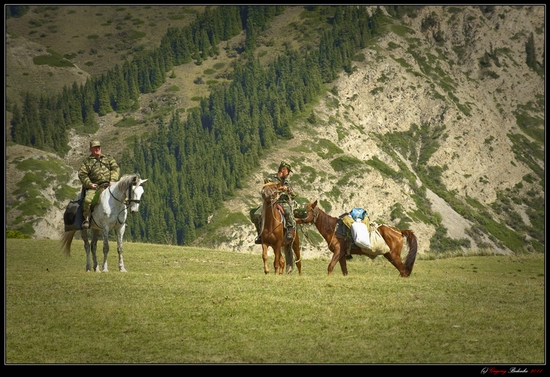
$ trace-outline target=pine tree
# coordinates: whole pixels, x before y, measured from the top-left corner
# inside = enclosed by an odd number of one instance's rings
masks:
[[[89,128],[91,124],[95,123],[95,118],[94,105],[96,101],[95,94],[94,85],[91,79],[88,79],[82,87],[81,85],[82,101],[82,110],[81,108],[83,123],[86,125],[85,128]]]
[[[127,87],[129,99],[132,102],[131,109],[135,110],[139,109],[139,96],[140,94],[138,81],[137,76],[137,64],[129,63],[126,59],[123,64],[122,70]]]
[[[98,94],[98,111],[97,111],[100,116],[104,116],[113,111],[113,109],[111,106],[111,101],[110,92],[106,85],[103,84],[104,80],[97,88]]]
[[[537,65],[536,54],[535,46],[534,37],[533,33],[531,33],[526,44],[526,63],[528,67],[536,71],[537,71],[538,67]]]
[[[70,92],[66,93],[69,95],[67,97],[70,114],[70,121],[69,125],[75,126],[79,126],[83,123],[82,112],[82,94],[79,86],[75,81],[72,85]]]
[[[114,110],[120,113],[129,110],[132,102],[130,96],[128,85],[124,77],[122,70],[117,63],[112,71],[112,75],[109,77],[112,81],[112,85],[114,89]]]
[[[21,134],[22,130],[22,126],[21,128],[23,118],[21,112],[17,103],[14,104],[11,110],[12,112],[12,118],[10,122],[11,127],[10,132],[11,137],[14,142],[21,143],[20,140],[22,140],[25,138]]]
[[[264,149],[268,149],[275,143],[276,137],[273,124],[273,120],[268,111],[266,111],[264,106],[260,111],[260,117],[258,130],[261,144]]]

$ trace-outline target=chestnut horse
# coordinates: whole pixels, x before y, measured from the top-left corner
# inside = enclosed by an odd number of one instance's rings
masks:
[[[283,248],[286,258],[287,274],[291,273],[293,269],[293,256],[291,250],[293,250],[296,258],[296,265],[301,276],[300,242],[297,230],[293,230],[293,239],[289,241],[286,237],[286,230],[283,222],[284,217],[280,211],[279,206],[276,202],[279,197],[280,191],[276,183],[266,183],[260,192],[263,199],[262,217],[262,229],[260,235],[262,246],[262,256],[264,264],[264,270],[265,274],[269,273],[268,262],[268,246],[273,249],[275,256],[274,264],[275,274],[283,275],[285,260],[282,256],[281,251]]]
[[[346,236],[336,232],[340,219],[329,215],[322,210],[317,205],[317,201],[307,204],[307,214],[302,218],[296,218],[297,224],[307,224],[314,223],[316,227],[327,243],[329,248],[333,254],[332,259],[328,267],[328,274],[330,276],[337,262],[339,262],[344,276],[348,274],[346,260],[346,251],[348,247],[348,241]],[[402,277],[408,277],[412,272],[413,266],[415,262],[417,251],[417,238],[411,230],[401,230],[391,226],[383,225],[378,225],[377,229],[389,248],[389,252],[383,253],[384,257],[399,271]],[[373,259],[379,254],[360,248],[354,242],[351,246],[351,254],[365,255]],[[408,250],[404,264],[401,258],[401,253],[406,239]]]

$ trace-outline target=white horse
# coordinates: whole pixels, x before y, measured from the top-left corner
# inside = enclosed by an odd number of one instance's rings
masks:
[[[93,271],[100,272],[96,256],[97,244],[100,229],[103,234],[103,248],[104,258],[102,272],[108,272],[107,259],[109,248],[108,240],[110,230],[114,229],[117,236],[118,264],[120,272],[126,272],[123,260],[123,237],[126,225],[127,212],[129,208],[131,214],[135,214],[138,210],[141,198],[144,192],[142,184],[148,180],[142,180],[139,174],[131,174],[122,176],[119,181],[108,187],[100,194],[98,204],[92,209],[91,216],[90,227],[92,231],[92,235],[91,248],[88,239],[88,234],[87,230],[81,230],[81,233],[86,253],[86,271],[91,271],[90,254],[90,248],[93,259]],[[77,230],[71,230],[63,233],[61,240],[61,247],[66,256],[70,256],[70,249],[73,238]]]

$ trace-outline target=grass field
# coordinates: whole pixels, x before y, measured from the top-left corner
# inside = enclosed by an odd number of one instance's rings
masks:
[[[397,271],[383,257],[372,260],[355,257],[348,265],[350,275],[344,278],[338,268],[331,277],[326,276],[327,260],[304,260],[303,275],[264,275],[261,255],[226,251],[125,242],[125,264],[128,274],[116,271],[116,244],[110,243],[109,273],[85,272],[85,257],[81,240],[75,240],[70,259],[62,256],[55,240],[7,239],[5,257],[5,364],[65,363],[182,363],[270,363],[463,364],[540,364],[545,362],[545,298],[544,255],[462,257],[434,260],[418,260],[410,278],[400,278]]]

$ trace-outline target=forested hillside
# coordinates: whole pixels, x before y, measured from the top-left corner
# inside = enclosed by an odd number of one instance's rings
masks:
[[[123,172],[138,172],[149,181],[140,215],[130,218],[127,236],[135,241],[189,245],[197,241],[238,250],[253,236],[246,209],[254,204],[255,181],[282,158],[273,151],[286,144],[296,166],[296,180],[304,189],[301,201],[323,195],[324,209],[341,211],[353,205],[348,192],[339,192],[354,175],[372,178],[359,184],[364,189],[381,178],[394,183],[383,191],[406,193],[407,200],[387,203],[376,215],[401,227],[410,227],[431,238],[424,253],[489,247],[504,251],[542,251],[544,246],[544,209],[535,203],[544,198],[544,126],[539,117],[542,112],[543,57],[538,35],[543,24],[537,13],[524,8],[476,7],[337,7],[224,6],[203,8],[183,27],[168,27],[157,46],[146,49],[135,48],[120,63],[66,86],[54,94],[31,90],[13,91],[13,80],[7,101],[9,143],[49,152],[45,159],[8,161],[19,169],[29,169],[12,194],[18,199],[8,201],[9,227],[29,235],[52,204],[60,209],[78,190],[65,163],[55,162],[73,155],[72,136],[83,139],[101,133],[105,120],[116,113],[118,130],[126,136],[122,139],[114,134],[120,149],[116,151]],[[478,116],[475,101],[463,95],[468,81],[485,85],[502,117],[509,116],[502,104],[514,104],[515,126],[492,137],[493,131],[481,135],[487,149],[513,146],[500,163],[521,174],[507,188],[493,189],[486,197],[467,193],[469,188],[450,188],[448,168],[468,147],[453,151],[447,140],[465,140],[470,137],[455,131]],[[374,74],[376,85],[362,95],[372,100],[380,96],[428,95],[437,111],[430,113],[418,103],[417,113],[389,132],[363,123],[354,108],[377,113],[374,118],[392,117],[394,109],[364,106],[357,87],[348,88],[359,76]],[[512,48],[496,40],[485,51],[468,49],[468,38],[479,39],[482,28],[507,30],[505,22],[532,14],[536,21],[503,38],[515,41]],[[179,107],[178,85],[166,85],[177,78],[182,67],[209,65],[202,75],[194,78],[191,87],[206,86],[209,91],[193,98],[194,104]],[[450,237],[440,212],[434,210],[429,198],[434,193],[468,221],[468,237]],[[513,69],[536,84],[529,99],[501,100],[515,95],[511,87],[492,85]],[[54,71],[72,66],[70,51],[59,53],[45,46],[46,55],[37,55],[32,63],[46,65]],[[360,129],[376,153],[357,156],[349,152],[355,129]],[[274,32],[278,22],[289,17],[294,20],[281,29],[293,31],[283,41]],[[306,158],[314,153],[334,174],[314,169]],[[14,11],[21,20],[42,7]],[[54,181],[53,203],[41,198],[40,191],[50,191]],[[8,26],[8,45],[25,36],[13,34]],[[475,174],[478,184],[491,181],[487,174]],[[395,68],[380,72],[389,55]],[[38,212],[29,212],[28,205],[38,197]],[[401,103],[401,112],[408,112],[415,100]],[[51,7],[48,13],[64,13],[64,7]],[[486,115],[493,125],[498,128],[498,116]],[[238,234],[236,242],[227,241],[226,233]],[[131,22],[132,7],[121,12]],[[230,208],[236,198],[245,198],[237,208]],[[474,175],[463,167],[463,181]],[[444,149],[451,155],[443,159],[439,152]],[[321,193],[313,187],[323,180]],[[422,51],[427,40],[432,52]],[[398,79],[402,94],[393,87]],[[49,171],[44,177],[35,171]]]
[[[204,60],[220,54],[219,44],[245,30],[247,37],[242,51],[243,59],[234,63],[230,84],[217,86],[209,97],[201,100],[200,106],[188,110],[188,116],[182,121],[177,108],[167,124],[160,118],[157,130],[147,139],[135,139],[132,146],[126,149],[120,164],[123,171],[137,171],[154,182],[157,189],[150,193],[141,218],[131,227],[132,236],[138,240],[187,244],[195,238],[194,230],[205,225],[208,217],[242,184],[242,180],[256,165],[264,149],[270,148],[277,137],[288,138],[292,136],[290,125],[293,115],[301,113],[321,92],[322,85],[335,79],[344,66],[349,66],[354,53],[365,46],[378,24],[376,15],[369,16],[365,7],[346,10],[338,10],[331,29],[324,32],[318,47],[303,54],[290,49],[264,68],[254,56],[256,37],[283,8],[275,6],[257,7],[217,7],[201,14],[189,27],[169,29],[158,48],[135,55],[132,60],[80,85],[65,87],[59,95],[41,99],[36,93],[23,93],[22,106],[15,100],[10,108],[12,113],[10,134],[12,142],[62,154],[68,152],[68,131],[72,128],[92,135],[98,128],[96,118],[112,112],[124,113],[130,110],[139,110],[139,95],[153,92],[166,81],[166,75],[175,67],[192,61],[198,65]],[[352,17],[357,20],[354,28],[348,27]],[[317,18],[320,10],[311,10]]]

